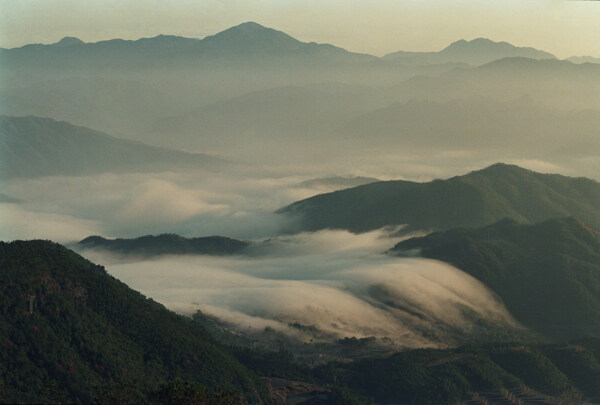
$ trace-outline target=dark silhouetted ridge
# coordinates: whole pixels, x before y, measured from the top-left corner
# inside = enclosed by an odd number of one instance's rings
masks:
[[[510,312],[523,324],[553,338],[579,338],[589,335],[600,336],[600,233],[579,219],[568,217],[548,220],[534,225],[521,224],[511,219],[505,219],[487,227],[476,229],[460,228],[402,241],[390,251],[399,255],[419,251],[422,256],[447,262],[465,271],[484,283],[502,298]]]
[[[459,227],[479,227],[490,224],[507,217],[518,221],[533,223],[556,217],[577,216],[593,226],[598,226],[600,210],[600,183],[586,178],[575,178],[554,174],[541,174],[512,165],[496,164],[487,168],[445,180],[436,180],[425,183],[405,181],[391,181],[377,182],[353,188],[315,196],[292,204],[277,211],[281,214],[296,216],[301,230],[336,229],[345,229],[355,232],[363,232],[387,226],[408,225],[407,230],[443,230]]]
[[[222,52],[237,52],[244,53],[260,51],[266,51],[270,52],[281,51],[292,51],[300,48],[305,44],[284,33],[261,25],[253,22],[247,22],[218,33],[212,36],[205,37],[202,41],[202,46],[211,49],[218,50]]]
[[[187,238],[174,234],[162,234],[157,236],[148,235],[132,239],[107,239],[100,236],[90,236],[80,241],[77,245],[78,248],[85,249],[99,249],[123,255],[152,257],[162,255],[188,255],[192,254],[199,255],[229,255],[241,253],[251,243],[220,236],[214,236],[194,238]]]
[[[324,64],[329,65],[333,63],[352,64],[378,60],[374,56],[349,52],[332,45],[301,42],[285,33],[253,22],[246,22],[202,39],[165,35],[135,40],[112,39],[91,43],[84,43],[72,38],[65,38],[56,44],[48,45],[34,44],[2,51],[3,55],[0,67],[4,69],[30,69],[41,64],[57,69],[73,70],[84,69],[89,72],[99,68],[136,69],[151,69],[157,67],[200,68],[205,69],[241,67],[246,69],[250,66],[276,67],[282,64],[291,67],[299,63],[312,66]]]

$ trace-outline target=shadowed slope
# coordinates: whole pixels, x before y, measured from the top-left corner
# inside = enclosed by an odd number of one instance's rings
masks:
[[[136,382],[144,388],[153,388],[163,382],[177,377],[196,381],[210,388],[236,388],[255,400],[257,380],[206,333],[198,323],[168,311],[161,305],[143,296],[107,274],[103,267],[95,265],[60,245],[44,241],[16,242],[8,243],[0,242],[0,340],[4,342],[0,348],[0,374],[4,393],[10,402],[35,402],[44,401],[40,393],[45,387],[54,384],[67,395],[67,400],[88,403],[93,400],[97,387],[110,382]]]
[[[349,230],[353,232],[363,232],[387,226],[408,225],[407,230],[441,230],[464,226],[477,227],[493,223],[506,217],[525,222],[536,222],[555,217],[574,215],[593,225],[598,224],[600,208],[600,183],[586,178],[574,178],[553,174],[542,174],[511,165],[497,164],[484,169],[448,179],[421,183],[406,181],[391,181],[377,182],[353,188],[315,196],[280,209],[278,213],[298,217],[300,230],[315,230],[328,228]]]
[[[422,256],[447,262],[463,270],[483,282],[503,299],[508,309],[520,322],[551,337],[576,338],[587,334],[600,335],[600,234],[574,218],[551,219],[535,225],[523,225],[508,219],[480,229],[455,229],[401,242],[390,251],[400,255],[419,251]]]

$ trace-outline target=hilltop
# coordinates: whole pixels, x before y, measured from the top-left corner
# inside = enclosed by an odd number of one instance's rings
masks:
[[[405,231],[423,231],[446,230],[457,227],[479,227],[490,224],[505,218],[511,218],[520,222],[533,223],[556,217],[576,216],[595,226],[599,222],[600,202],[600,183],[590,179],[538,173],[514,165],[496,164],[487,168],[445,180],[436,180],[424,183],[405,181],[383,181],[320,195],[296,202],[278,210],[279,214],[291,216],[298,220],[297,230],[344,229],[354,232],[364,232],[387,226],[406,225]]]

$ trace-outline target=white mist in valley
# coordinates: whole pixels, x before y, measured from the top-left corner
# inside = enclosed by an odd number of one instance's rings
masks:
[[[282,229],[290,226],[289,219],[273,213],[278,208],[313,195],[353,186],[356,179],[386,180],[393,179],[424,181],[456,175],[480,168],[495,162],[491,156],[456,150],[429,154],[427,159],[417,155],[367,152],[358,159],[353,155],[337,160],[324,160],[310,165],[276,164],[251,165],[215,172],[204,170],[177,172],[103,174],[84,176],[48,176],[37,178],[0,179],[0,190],[15,201],[0,201],[0,240],[43,238],[63,243],[70,243],[95,234],[107,237],[136,237],[147,234],[174,233],[191,237],[219,235],[245,239],[263,238],[279,234]],[[506,160],[534,170],[573,174],[572,170],[540,160],[530,159]],[[597,166],[593,160],[583,162],[590,167]]]
[[[254,176],[196,171],[185,173],[170,172],[146,174],[106,174],[91,176],[53,176],[29,179],[14,179],[0,183],[2,192],[14,198],[15,202],[0,202],[0,217],[2,221],[0,236],[2,240],[45,238],[62,243],[70,243],[91,235],[101,235],[111,237],[135,237],[146,234],[171,232],[189,236],[206,236],[216,234],[240,238],[254,238],[275,235],[286,219],[272,213],[277,209],[298,199],[308,197],[316,192],[312,189],[298,187],[307,176],[282,175],[278,176]]]
[[[381,253],[391,247],[396,240],[379,231],[357,235],[342,231],[329,230],[272,239],[259,245],[260,255],[251,258],[241,256],[224,258],[206,256],[166,257],[156,260],[108,265],[107,270],[114,276],[178,313],[191,315],[198,310],[223,320],[232,330],[256,337],[267,327],[299,341],[314,339],[330,340],[348,337],[370,337],[389,338],[402,347],[437,347],[454,343],[455,332],[473,322],[473,314],[502,327],[519,328],[502,304],[484,285],[462,271],[444,263],[427,259],[391,257]],[[292,324],[307,326],[318,334],[305,334]]]

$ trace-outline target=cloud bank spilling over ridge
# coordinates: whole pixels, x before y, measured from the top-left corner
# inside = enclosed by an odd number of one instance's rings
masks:
[[[440,262],[418,258],[402,259],[381,255],[394,241],[383,230],[357,235],[341,231],[321,231],[314,233],[306,233],[270,241],[260,257],[251,258],[179,257],[169,257],[154,261],[110,265],[107,270],[116,277],[177,312],[190,315],[198,310],[224,320],[235,330],[249,334],[259,334],[267,327],[302,341],[307,341],[315,336],[306,336],[288,324],[295,323],[315,327],[319,338],[324,340],[348,337],[388,337],[401,346],[410,347],[444,346],[455,341],[457,331],[473,322],[473,315],[512,329],[519,327],[502,305],[485,286],[460,270]]]

